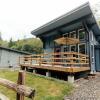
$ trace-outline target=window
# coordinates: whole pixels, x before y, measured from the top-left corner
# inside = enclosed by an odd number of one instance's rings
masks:
[[[68,52],[69,50],[69,46],[65,46],[67,47],[64,47],[64,52]]]
[[[80,40],[84,40],[85,38],[85,31],[86,30],[83,29],[79,30],[79,38]]]
[[[79,44],[79,53],[86,54],[86,45],[84,44]]]
[[[71,46],[70,49],[71,47],[71,52],[76,52],[76,45],[71,45]]]
[[[70,32],[70,37],[72,38],[76,38],[76,31],[72,31],[74,32]]]
[[[69,37],[69,33],[64,33],[66,34],[63,34],[64,37]]]

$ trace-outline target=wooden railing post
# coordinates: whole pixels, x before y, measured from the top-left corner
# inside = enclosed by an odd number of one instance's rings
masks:
[[[20,71],[18,75],[18,79],[17,84],[20,85],[24,85],[25,83],[25,72],[21,71]],[[24,95],[17,93],[16,100],[24,100]]]
[[[32,66],[32,56],[30,56],[30,63]]]
[[[42,55],[40,53],[39,60],[39,66],[41,66],[42,62]]]
[[[19,57],[19,66],[20,64],[20,55]]]

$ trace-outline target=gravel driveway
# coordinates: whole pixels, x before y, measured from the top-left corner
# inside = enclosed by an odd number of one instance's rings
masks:
[[[75,82],[75,85],[76,87],[72,94],[68,97],[65,97],[64,100],[100,100],[100,73],[96,73],[98,74],[94,77],[90,77],[87,79],[81,79]]]

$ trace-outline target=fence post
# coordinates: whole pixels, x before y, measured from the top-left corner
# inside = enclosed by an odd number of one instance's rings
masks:
[[[21,71],[20,71],[18,75],[18,79],[17,84],[22,85],[26,84],[25,83],[25,72]],[[16,99],[17,100],[24,100],[24,95],[18,94],[17,92]]]

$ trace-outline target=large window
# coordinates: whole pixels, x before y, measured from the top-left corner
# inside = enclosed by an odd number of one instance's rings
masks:
[[[79,34],[79,38],[80,40],[84,40],[85,38],[85,30],[84,29],[80,29],[78,32]]]
[[[79,44],[79,53],[86,54],[86,44]]]

